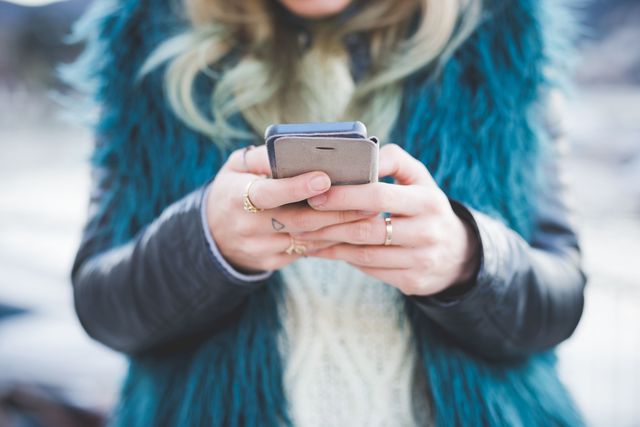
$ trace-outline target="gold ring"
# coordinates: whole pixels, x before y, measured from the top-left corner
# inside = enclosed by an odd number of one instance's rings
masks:
[[[392,228],[391,217],[386,217],[384,218],[385,222],[385,238],[384,245],[386,246],[391,245],[392,239]]]
[[[256,207],[252,202],[249,196],[249,193],[251,186],[258,179],[253,179],[255,180],[250,181],[245,188],[243,195],[243,206],[244,210],[252,213],[256,213],[261,211],[264,209]]]
[[[297,244],[294,237],[290,234],[290,243],[289,247],[284,251],[289,255],[290,255],[294,253],[301,255],[305,254],[307,249],[306,246]]]

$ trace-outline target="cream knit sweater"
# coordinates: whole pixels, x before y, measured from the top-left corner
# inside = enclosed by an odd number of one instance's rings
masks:
[[[284,327],[280,342],[285,365],[285,388],[294,424],[299,427],[328,426],[423,426],[431,424],[428,393],[423,373],[419,371],[418,359],[409,323],[404,312],[401,294],[397,290],[343,262],[310,257],[300,259],[281,270],[285,284]]]

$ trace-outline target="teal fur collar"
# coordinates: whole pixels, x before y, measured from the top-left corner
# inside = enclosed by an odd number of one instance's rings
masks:
[[[553,72],[561,71],[560,58],[566,43],[555,36],[563,32],[549,16],[552,0],[487,1],[486,20],[445,66],[440,77],[432,80],[419,72],[406,81],[404,104],[391,139],[426,164],[442,188],[452,197],[504,221],[527,239],[530,232],[531,196],[539,179],[535,173],[547,140],[537,107],[544,89],[558,82]],[[92,90],[102,109],[95,127],[97,140],[92,162],[113,172],[108,195],[97,215],[111,211],[102,234],[104,247],[125,243],[172,202],[205,183],[213,176],[229,153],[218,150],[207,138],[189,129],[174,116],[163,97],[161,69],[136,83],[135,76],[147,54],[161,41],[178,31],[181,25],[170,0],[100,0],[77,28],[93,34],[83,57],[76,63],[76,70],[86,70],[81,83]],[[119,426],[273,426],[290,424],[282,380],[282,367],[276,340],[281,327],[278,309],[281,299],[281,278],[276,272],[268,285],[249,296],[232,325],[199,341],[177,344],[171,353],[130,358],[130,367],[112,423]],[[583,424],[556,372],[553,351],[508,364],[493,363],[474,357],[456,346],[438,326],[407,302],[416,342],[428,380],[437,426],[570,426]],[[67,78],[80,85],[79,77],[69,72]],[[255,141],[238,141],[239,147]]]

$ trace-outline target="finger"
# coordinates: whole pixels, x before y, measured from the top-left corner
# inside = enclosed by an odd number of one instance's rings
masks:
[[[307,250],[307,254],[309,255],[323,249],[331,247],[336,245],[340,243],[339,242],[329,241],[311,241],[312,243],[308,246]],[[302,240],[302,243],[306,245],[307,240]],[[298,239],[295,240],[298,241]]]
[[[387,284],[392,285],[406,295],[410,295],[425,296],[435,294],[447,288],[439,283],[437,279],[433,281],[433,276],[422,274],[416,274],[416,272],[410,269],[390,269],[359,266],[353,265],[364,273],[376,278]]]
[[[295,239],[295,244],[300,248],[305,248],[302,253],[293,252],[289,255],[286,251],[290,248],[292,241],[290,237],[286,235],[273,233],[270,237],[263,236],[263,237],[243,242],[244,248],[235,248],[235,253],[239,259],[244,260],[243,265],[247,265],[249,268],[257,270],[271,270],[276,269],[300,257],[322,249],[328,248],[337,244],[336,242],[320,241],[310,241]],[[251,247],[250,251],[243,250]]]
[[[405,247],[383,246],[371,246],[367,245],[359,246],[347,244],[339,244],[331,247],[317,251],[313,256],[327,259],[342,260],[358,266],[382,268],[392,268],[409,269],[414,265],[413,258],[414,249]]]
[[[251,174],[271,176],[271,170],[266,148],[264,145],[251,148],[248,147],[235,150],[229,157],[229,158],[225,165],[231,170],[238,172],[253,173]]]
[[[337,241],[357,245],[383,245],[387,236],[387,224],[382,216],[363,219],[356,221],[329,226],[318,230],[299,234],[298,238],[310,240],[320,240]],[[431,236],[427,227],[420,219],[412,217],[392,217],[391,222],[391,245],[415,247],[431,243],[431,239],[438,236]]]
[[[370,267],[353,265],[364,273],[372,277],[376,278],[385,283],[394,286],[406,295],[426,295],[424,287],[426,285],[415,283],[411,270],[407,269],[394,269]],[[431,294],[436,292],[427,292]]]
[[[284,253],[280,253],[266,257],[263,262],[263,269],[268,270],[277,270],[303,257],[303,255],[294,253],[288,254]]]
[[[326,173],[319,171],[315,171],[288,178],[276,179],[258,179],[250,187],[249,197],[252,202],[257,208],[266,209],[270,209],[291,203],[297,202],[317,195],[328,190],[332,184],[329,177]]]
[[[379,177],[390,176],[394,177],[397,183],[403,185],[408,185],[412,184],[419,185],[435,185],[434,181],[424,164],[412,156],[398,145],[394,144],[387,144],[380,148],[379,157]]]
[[[262,212],[258,220],[251,222],[245,234],[250,235],[269,233],[274,231],[282,233],[296,233],[309,232],[321,229],[325,227],[343,223],[347,223],[364,219],[378,214],[374,212],[350,211],[318,211],[311,208],[306,205],[302,206],[290,206],[276,208]]]
[[[292,239],[290,235],[278,233],[273,233],[269,236],[263,236],[253,239],[250,244],[252,247],[254,253],[263,254],[267,254],[267,256],[285,253],[292,243]],[[307,252],[320,250],[326,248],[336,245],[338,242],[310,240],[294,237],[293,241],[294,241],[296,245],[303,246]]]
[[[335,186],[325,193],[309,199],[308,204],[317,210],[357,210],[387,212],[404,215],[415,215],[430,211],[442,203],[433,189],[412,185],[401,185],[378,182],[368,184]]]
[[[301,258],[313,255],[307,249],[306,253],[302,254],[298,254],[294,252],[290,255],[285,252],[275,254],[266,258],[263,269],[268,270],[277,270]],[[336,243],[330,242],[323,243],[330,246]]]
[[[386,283],[395,285],[407,273],[408,269],[394,269],[382,268],[359,266],[355,266],[362,272],[378,279]]]

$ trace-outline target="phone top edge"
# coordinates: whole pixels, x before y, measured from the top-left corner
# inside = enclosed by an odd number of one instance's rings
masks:
[[[362,122],[356,121],[351,122],[327,122],[305,123],[279,124],[273,124],[267,127],[264,134],[264,139],[268,140],[276,136],[293,135],[332,135],[336,134],[347,137],[356,137],[367,138],[367,132],[366,127]]]

